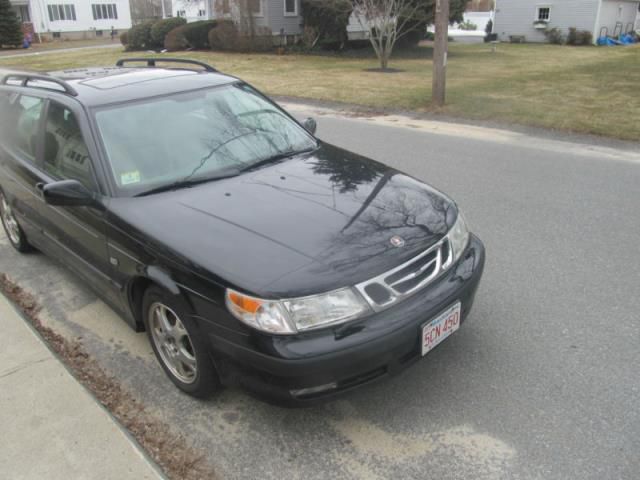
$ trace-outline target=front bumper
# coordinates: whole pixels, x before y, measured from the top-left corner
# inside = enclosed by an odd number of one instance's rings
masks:
[[[484,246],[478,238],[472,235],[468,246],[459,261],[433,282],[411,297],[386,310],[346,324],[294,336],[270,336],[256,333],[250,341],[239,344],[212,331],[208,332],[213,357],[223,383],[227,385],[239,385],[267,399],[291,405],[304,405],[329,397],[402,370],[421,357],[420,332],[423,325],[456,301],[460,301],[462,306],[462,322],[468,317],[483,270],[485,258]],[[328,389],[316,390],[324,386],[332,386]]]

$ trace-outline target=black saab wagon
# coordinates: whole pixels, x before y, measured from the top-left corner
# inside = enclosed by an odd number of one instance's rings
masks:
[[[137,331],[146,331],[162,368],[179,389],[202,398],[224,385],[239,385],[269,398],[299,404],[327,397],[396,372],[422,357],[458,329],[470,310],[484,267],[484,247],[469,231],[455,203],[438,191],[401,172],[318,140],[312,118],[301,124],[250,85],[202,63],[172,59],[126,59],[114,67],[71,70],[42,75],[20,72],[0,73],[0,214],[9,241],[20,253],[35,248],[55,257],[77,273]]]

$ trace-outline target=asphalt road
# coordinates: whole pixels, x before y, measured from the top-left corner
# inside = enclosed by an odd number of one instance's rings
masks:
[[[364,388],[330,404],[310,409],[288,410],[271,406],[232,389],[207,402],[195,401],[175,391],[156,364],[143,334],[135,334],[75,278],[43,255],[18,256],[0,236],[0,268],[33,291],[45,306],[45,321],[64,334],[79,338],[102,365],[208,457],[223,478],[262,479],[392,478],[397,479],[637,479],[640,475],[640,214],[640,152],[565,143],[556,138],[535,138],[520,134],[387,117],[374,119],[342,117],[328,114],[319,116],[319,137],[390,164],[441,188],[458,201],[473,229],[486,243],[488,256],[485,274],[471,317],[459,332],[401,376]]]

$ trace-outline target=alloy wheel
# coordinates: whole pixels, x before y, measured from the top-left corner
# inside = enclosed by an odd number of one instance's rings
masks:
[[[186,384],[192,384],[197,379],[197,362],[190,336],[179,317],[171,308],[159,302],[155,302],[150,306],[148,314],[148,324],[151,330],[151,337],[164,364],[177,379]]]
[[[17,221],[9,204],[8,204],[4,195],[0,193],[0,202],[2,209],[2,221],[5,227],[9,237],[11,241],[14,245],[19,245],[21,241],[21,234],[19,225]]]

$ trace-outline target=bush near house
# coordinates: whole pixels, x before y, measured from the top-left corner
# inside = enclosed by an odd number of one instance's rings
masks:
[[[16,47],[22,45],[23,41],[23,35],[21,29],[21,25],[15,13],[12,9],[9,0],[0,0],[0,49],[3,45],[7,46]]]
[[[593,40],[592,33],[587,30],[578,30],[574,27],[569,28],[569,33],[565,42],[569,45],[591,45]]]
[[[550,44],[555,44],[559,44],[557,45],[563,44],[565,40],[562,31],[558,28],[552,28],[544,31],[545,36]]]
[[[212,50],[223,51],[246,52],[267,52],[273,50],[273,39],[270,29],[266,28],[254,28],[253,34],[248,34],[242,33],[236,24],[231,21],[220,21],[216,27],[209,31],[209,44]]]
[[[492,33],[493,29],[493,20],[491,19],[490,18],[486,24],[485,29],[485,31],[486,35],[490,35]]]
[[[401,48],[412,47],[416,47],[422,39],[426,38],[426,26],[435,24],[435,16],[436,0],[411,0],[412,3],[418,6],[414,18],[409,20],[406,25],[406,34],[401,37],[398,41],[397,46]],[[463,22],[463,15],[468,3],[468,0],[449,0],[450,14],[449,16],[450,24]],[[402,17],[398,21],[403,22]]]
[[[190,46],[184,34],[185,28],[186,30],[186,25],[182,25],[170,31],[166,36],[164,40],[164,48],[169,51],[179,51],[187,49]]]
[[[165,38],[168,34],[170,32],[176,28],[186,24],[186,19],[179,17],[174,17],[157,21],[152,26],[150,32],[150,38],[152,43],[151,48],[161,48],[165,46]]]
[[[205,49],[209,48],[209,32],[217,26],[218,22],[215,20],[205,20],[201,21],[198,21],[186,24],[183,34],[190,47],[194,49]]]
[[[215,20],[199,21],[188,24],[184,18],[168,18],[160,20],[143,22],[131,28],[127,34],[120,37],[121,43],[129,50],[159,49],[166,48],[171,51],[182,50],[189,47],[195,49],[209,49],[208,32],[218,24]]]
[[[302,0],[302,13],[305,29],[313,30],[316,38],[308,40],[310,48],[320,46],[325,49],[339,49],[347,42],[347,26],[349,22],[349,18],[353,9],[353,3],[349,0]]]
[[[231,51],[237,40],[239,35],[238,30],[234,22],[226,20],[227,21],[220,21],[218,25],[213,29],[209,31],[208,38],[210,47],[212,50],[225,51]]]
[[[204,49],[209,48],[210,42],[209,37],[209,33],[215,29],[221,23],[233,23],[228,21],[220,22],[214,20],[210,21],[205,21],[190,23],[178,27],[170,31],[165,38],[164,46],[167,50],[172,51],[184,50],[188,48],[197,49]]]
[[[130,29],[126,38],[127,44],[124,44],[127,50],[140,50],[153,48],[153,42],[151,38],[151,30],[155,22],[156,21],[148,21],[134,26]]]
[[[477,25],[469,20],[467,20],[459,24],[459,29],[469,31],[474,31],[478,29]]]

